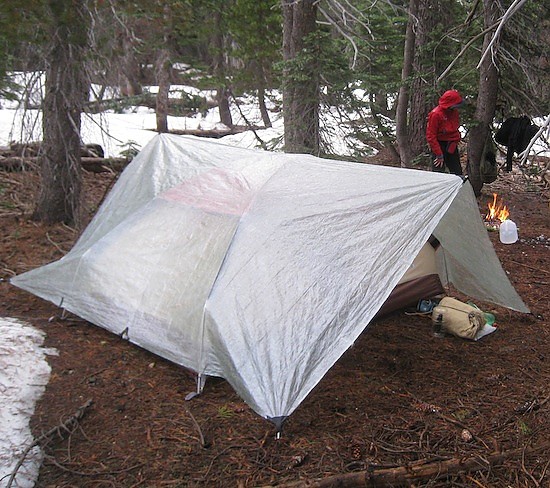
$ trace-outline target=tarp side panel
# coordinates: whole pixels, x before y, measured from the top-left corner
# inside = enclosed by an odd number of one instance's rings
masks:
[[[86,251],[76,267],[61,262],[50,264],[47,276],[22,275],[14,280],[14,284],[58,303],[63,299],[63,307],[119,335],[126,328],[129,340],[161,356],[196,370],[200,368],[200,359],[202,343],[202,321],[203,307],[238,222],[239,215],[224,215],[208,213],[159,198],[139,210]]]
[[[270,179],[243,218],[207,304],[209,320],[217,329],[211,332],[212,349],[222,363],[226,378],[241,396],[263,417],[277,417],[289,415],[365,328],[410,265],[460,188],[462,181],[454,176],[430,174],[418,171],[397,171],[359,165],[342,167],[335,161],[303,160],[301,164],[288,163]]]
[[[85,249],[102,237],[135,211],[141,206],[147,204],[156,194],[155,188],[158,183],[155,177],[156,169],[166,152],[161,138],[157,136],[148,143],[125,169],[88,226],[86,228],[73,248],[72,252],[77,252],[81,249]]]
[[[36,294],[92,322],[118,334],[127,329],[130,341],[175,362],[200,371],[207,368],[210,374],[220,374],[214,355],[208,354],[208,344],[203,343],[203,316],[204,306],[241,216],[257,190],[275,171],[270,158],[261,165],[249,153],[246,160],[232,165],[237,169],[228,170],[211,166],[202,169],[201,175],[189,176],[146,203],[141,205],[115,225],[107,225],[83,246],[77,247],[59,261],[16,277],[12,280],[13,284]],[[210,358],[210,364],[203,364],[202,357]],[[217,154],[221,161],[223,146]]]
[[[443,283],[449,281],[459,290],[472,298],[490,302],[521,312],[529,313],[528,308],[512,286],[503,268],[489,238],[481,217],[471,185],[467,183],[463,187],[460,193],[435,230],[434,235],[443,244],[436,253],[441,277]]]
[[[270,153],[250,150],[223,145],[203,138],[179,136],[167,134],[159,134],[150,141],[127,167],[74,247],[74,251],[85,249],[109,232],[127,217],[161,193],[188,180],[196,180],[201,175],[218,168],[243,174],[252,188],[261,184],[273,170]]]

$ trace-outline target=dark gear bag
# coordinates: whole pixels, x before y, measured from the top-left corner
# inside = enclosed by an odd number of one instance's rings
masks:
[[[531,122],[529,117],[524,115],[520,117],[511,117],[505,120],[495,135],[495,141],[507,147],[506,171],[512,171],[512,161],[514,152],[519,154],[526,149],[530,141],[538,131],[539,127]]]
[[[480,172],[481,180],[484,184],[488,184],[493,182],[497,179],[498,175],[498,167],[496,159],[496,149],[491,137],[491,134],[489,134],[486,141],[483,152],[480,164]]]

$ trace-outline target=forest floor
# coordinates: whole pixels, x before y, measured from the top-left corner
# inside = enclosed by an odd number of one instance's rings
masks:
[[[196,388],[191,373],[74,316],[62,317],[57,307],[8,284],[8,278],[61,257],[71,248],[79,233],[63,225],[46,226],[30,220],[33,196],[38,186],[38,175],[34,172],[0,172],[1,290],[0,316],[19,318],[46,332],[46,347],[58,349],[59,356],[50,356],[51,379],[31,422],[36,437],[61,423],[92,399],[76,429],[53,438],[47,445],[37,487],[239,487],[280,486],[301,480],[316,480],[336,475],[351,487],[350,476],[409,466],[408,474],[419,471],[427,476],[409,481],[411,487],[550,487],[550,216],[548,192],[526,181],[520,173],[504,174],[494,183],[486,186],[478,202],[483,216],[495,190],[506,204],[519,228],[520,240],[511,246],[499,243],[497,231],[489,234],[506,272],[532,313],[522,314],[472,300],[496,317],[497,331],[476,342],[451,337],[435,338],[428,318],[400,311],[371,323],[354,346],[345,353],[286,423],[281,439],[275,439],[273,425],[256,415],[222,379],[208,379],[203,394],[187,402],[184,397]],[[116,176],[109,173],[85,173],[86,209],[90,218]],[[443,474],[449,465],[454,473]],[[429,471],[434,462],[439,468]]]

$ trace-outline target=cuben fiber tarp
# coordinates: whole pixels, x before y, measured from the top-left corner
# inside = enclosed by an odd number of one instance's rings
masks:
[[[158,135],[145,147],[124,172],[72,250],[60,260],[13,278],[10,282],[115,333],[124,334],[133,343],[206,376],[222,376],[256,412],[280,425],[280,421],[291,414],[370,322],[432,234],[441,242],[437,252],[440,278],[473,297],[525,312],[529,311],[511,285],[486,234],[470,184],[453,175],[323,159],[307,155],[285,154],[238,148],[191,136]]]

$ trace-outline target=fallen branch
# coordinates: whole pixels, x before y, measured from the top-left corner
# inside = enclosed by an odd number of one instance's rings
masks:
[[[200,440],[201,446],[201,447],[206,449],[210,447],[210,442],[206,441],[201,428],[197,421],[188,408],[185,408],[186,412],[190,417],[194,425],[198,432]]]
[[[499,453],[491,454],[485,457],[478,456],[467,458],[453,458],[445,460],[433,460],[417,461],[406,465],[389,468],[378,468],[373,466],[364,471],[335,475],[314,481],[303,480],[290,483],[275,485],[280,488],[358,488],[400,486],[410,486],[411,482],[417,482],[421,480],[433,480],[455,474],[476,471],[486,470],[493,466],[498,465],[508,459],[518,457],[549,448],[550,442],[530,449],[521,448]],[[270,485],[263,488],[276,488]]]
[[[231,90],[230,89],[230,94],[233,99],[238,110],[241,116],[245,122],[247,126],[253,133],[256,139],[264,150],[268,150],[265,143],[259,136],[257,132],[255,127],[250,123],[245,115],[242,110],[235,96]]]
[[[532,270],[548,274],[550,274],[550,271],[549,271],[545,269],[535,267],[522,263],[515,261],[510,261],[511,263],[526,267]]]
[[[63,440],[65,432],[71,434],[85,414],[87,409],[92,405],[92,400],[90,399],[84,404],[78,408],[76,412],[65,421],[44,433],[37,438],[24,450],[7,483],[6,488],[11,488],[12,485],[19,470],[23,464],[26,457],[33,448],[39,445],[43,447],[57,434]]]
[[[53,457],[48,456],[47,459],[55,466],[63,471],[79,476],[86,477],[105,476],[110,475],[114,475],[128,472],[134,470],[143,466],[143,463],[139,463],[129,467],[117,470],[107,471],[85,472],[78,471],[70,469],[57,462]]]

